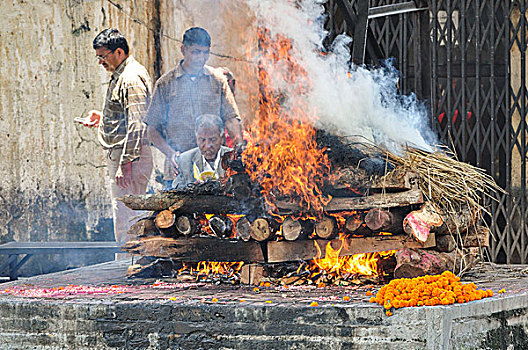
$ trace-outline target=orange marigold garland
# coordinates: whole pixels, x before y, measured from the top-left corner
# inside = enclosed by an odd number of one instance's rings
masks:
[[[376,296],[371,297],[369,301],[383,306],[387,315],[391,317],[393,309],[405,307],[443,305],[448,305],[456,303],[463,303],[484,298],[493,296],[493,291],[489,290],[481,290],[477,289],[474,283],[462,284],[459,278],[449,271],[446,271],[439,275],[428,275],[411,279],[405,278],[392,280],[390,283],[380,288]]]

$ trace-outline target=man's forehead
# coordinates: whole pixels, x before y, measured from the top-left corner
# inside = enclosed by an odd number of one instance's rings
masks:
[[[211,125],[203,125],[198,127],[196,131],[196,135],[200,137],[217,136],[221,131],[219,127]]]
[[[189,45],[185,45],[185,46],[188,50],[197,51],[209,51],[210,49],[210,47],[209,46],[205,46],[197,44],[191,44]]]

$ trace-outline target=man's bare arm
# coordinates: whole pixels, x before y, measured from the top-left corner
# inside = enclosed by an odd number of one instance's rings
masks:
[[[172,166],[175,172],[175,174],[179,174],[178,165],[176,159],[180,153],[178,150],[174,150],[166,141],[162,134],[158,130],[153,127],[148,127],[147,130],[149,139],[153,146],[157,148],[169,159]]]

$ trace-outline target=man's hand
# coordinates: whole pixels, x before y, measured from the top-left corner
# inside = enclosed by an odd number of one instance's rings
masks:
[[[116,173],[115,179],[117,184],[121,189],[125,189],[126,188],[130,185],[131,181],[131,174],[132,162],[127,162],[129,163],[121,164],[119,167]]]
[[[181,153],[178,151],[174,151],[170,157],[170,159],[171,171],[173,176],[177,176],[180,173],[179,168],[179,164],[177,163],[177,159]]]
[[[101,112],[96,110],[92,110],[87,113],[87,114],[84,119],[80,120],[76,120],[85,126],[90,127],[98,127],[102,116]]]

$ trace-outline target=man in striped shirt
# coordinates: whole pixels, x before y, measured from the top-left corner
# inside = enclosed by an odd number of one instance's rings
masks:
[[[183,60],[174,68],[159,78],[155,85],[152,99],[147,116],[149,134],[152,144],[165,154],[167,160],[165,168],[164,181],[170,186],[178,172],[177,160],[180,153],[188,150],[197,147],[194,129],[197,117],[204,114],[218,115],[222,120],[236,148],[243,144],[242,129],[237,105],[226,78],[222,71],[205,65],[209,57],[211,38],[205,29],[193,26],[184,33],[181,49]]]
[[[151,81],[147,70],[130,55],[127,40],[117,29],[110,28],[104,30],[95,37],[93,44],[97,60],[107,71],[112,73],[107,92],[103,112],[90,111],[85,126],[98,126],[98,139],[105,152],[108,171],[110,179],[110,190],[113,213],[115,238],[117,242],[126,242],[126,234],[133,218],[138,214],[116,199],[126,194],[145,194],[148,182],[151,175],[153,166],[152,155],[146,132],[146,126],[144,119],[149,102]]]

